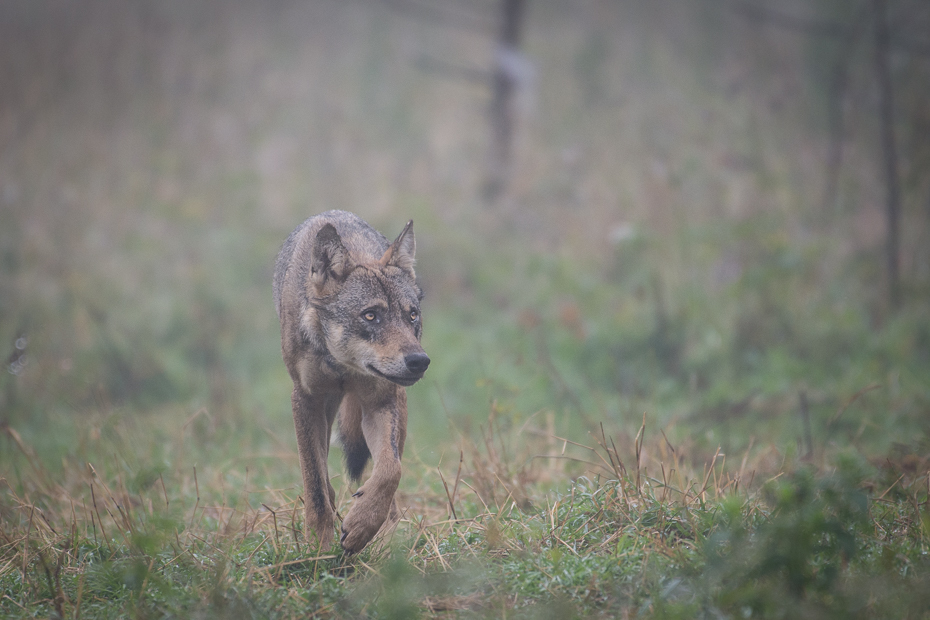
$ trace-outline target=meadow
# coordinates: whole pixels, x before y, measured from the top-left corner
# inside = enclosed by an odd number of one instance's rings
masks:
[[[899,63],[903,195],[900,305],[889,304],[883,270],[883,185],[866,44],[855,51],[848,79],[843,157],[832,192],[824,189],[831,144],[822,63],[849,50],[748,21],[722,3],[664,0],[640,6],[585,1],[531,3],[523,43],[533,68],[519,96],[513,179],[506,193],[491,204],[481,197],[488,152],[487,83],[473,78],[493,62],[494,5],[478,2],[443,5],[441,16],[406,2],[142,2],[22,0],[0,10],[0,355],[7,363],[0,385],[0,617],[91,618],[929,618],[930,610],[930,236],[926,163],[927,58]],[[429,371],[409,392],[410,423],[399,500],[405,516],[393,534],[352,557],[304,541],[300,472],[270,281],[274,257],[288,232],[307,216],[332,207],[356,212],[390,237],[414,219]],[[329,463],[343,516],[355,490],[343,480],[340,450]]]

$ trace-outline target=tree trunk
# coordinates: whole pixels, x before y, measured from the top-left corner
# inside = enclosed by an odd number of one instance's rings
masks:
[[[900,234],[900,193],[894,124],[893,88],[891,78],[889,62],[889,34],[887,21],[885,0],[873,0],[874,56],[876,77],[879,89],[880,125],[886,187],[886,248],[889,304],[893,310],[897,310],[901,303],[899,258]]]
[[[515,108],[514,101],[519,78],[514,69],[514,59],[518,58],[525,4],[525,0],[501,0],[502,22],[495,57],[495,67],[492,79],[492,99],[490,111],[491,136],[492,141],[488,173],[485,189],[485,197],[490,202],[495,201],[503,192],[509,184],[512,168],[512,157],[515,123]]]

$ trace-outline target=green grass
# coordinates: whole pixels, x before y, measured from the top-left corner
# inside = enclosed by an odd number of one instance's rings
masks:
[[[98,427],[76,431],[79,444],[104,441],[114,454],[95,463],[64,462],[59,470],[48,469],[15,432],[7,432],[6,463],[16,465],[4,488],[0,611],[11,617],[360,617],[385,618],[434,617],[812,617],[823,618],[926,617],[930,610],[930,530],[926,476],[907,469],[882,471],[848,454],[828,471],[798,463],[761,484],[745,462],[735,467],[719,454],[703,473],[687,468],[670,445],[658,472],[634,460],[663,445],[638,436],[632,460],[623,463],[612,439],[602,435],[594,446],[547,451],[545,442],[526,441],[527,432],[488,431],[481,447],[463,441],[463,460],[451,459],[437,470],[419,465],[410,466],[400,495],[407,514],[391,537],[350,558],[333,549],[312,549],[302,539],[300,500],[292,483],[278,489],[280,470],[259,467],[260,457],[244,457],[252,466],[235,466],[241,459],[199,453],[189,470],[171,468],[150,446],[160,444],[187,451],[190,428],[173,437],[147,427],[148,444],[140,445],[137,428],[112,427],[119,439],[96,439]],[[565,485],[565,468],[546,456],[571,458],[571,466],[588,473]],[[346,510],[347,493],[341,488],[340,512]]]

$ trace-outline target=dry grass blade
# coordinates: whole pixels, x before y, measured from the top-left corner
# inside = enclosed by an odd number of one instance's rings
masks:
[[[279,570],[285,567],[310,562],[315,562],[333,559],[340,557],[337,555],[321,555],[312,557],[295,559],[263,567],[263,569],[272,570]]]
[[[452,517],[457,521],[458,519],[455,509],[452,495],[449,490],[448,486],[443,476],[441,469],[437,465],[437,470],[445,491],[448,501]]]
[[[463,478],[462,483],[466,486],[472,491],[482,504],[484,507],[487,514],[491,512],[487,504],[481,496],[476,489],[475,489],[467,482]]]
[[[100,516],[99,509],[97,505],[96,496],[94,490],[94,482],[91,480],[90,485],[92,498],[92,502],[97,519],[97,522],[100,526],[102,536],[106,543],[111,556],[113,553],[109,538],[104,527],[103,522]]]
[[[452,494],[452,503],[454,504],[455,499],[457,495],[457,491],[459,483],[461,479],[462,468],[464,463],[464,451],[460,448],[460,457],[455,480],[453,487]]]
[[[906,475],[902,473],[888,488],[877,497],[877,500],[882,500]]]
[[[634,440],[636,467],[636,472],[635,485],[638,492],[641,492],[641,462],[643,443],[645,439],[646,413],[644,412],[641,426]]]
[[[25,444],[20,435],[15,429],[3,423],[2,427],[4,432],[13,439],[14,442],[27,459],[34,471],[41,472],[42,470],[37,460],[34,450]]]
[[[600,425],[601,436],[599,440],[596,436],[595,438],[598,443],[607,455],[611,473],[615,476],[617,480],[622,480],[622,475],[623,466],[611,437],[610,441],[610,446],[608,446],[608,440],[602,422]]]
[[[426,596],[421,602],[422,606],[428,611],[432,613],[439,613],[472,610],[481,607],[485,597],[479,593],[469,595]]]
[[[858,391],[843,404],[831,418],[827,424],[827,428],[831,428],[835,424],[851,405],[864,395],[869,392],[882,387],[882,385],[878,383],[874,383]]]
[[[268,506],[263,503],[261,505],[268,511],[272,514],[273,521],[274,527],[274,538],[276,547],[280,545],[280,542],[278,536],[278,528],[276,516],[276,512]]]
[[[704,495],[708,487],[708,482],[711,476],[715,471],[715,466],[717,459],[720,454],[720,447],[718,446],[709,467],[705,470],[705,474],[702,483],[701,488],[698,494],[702,502],[705,501]]]
[[[570,461],[584,464],[590,466],[594,470],[599,469],[610,475],[614,475],[614,471],[611,467],[576,457],[564,455],[534,455],[530,458],[534,460],[537,459],[544,460],[549,459]]]
[[[22,571],[23,581],[27,582],[27,569],[29,554],[30,533],[32,529],[34,513],[34,506],[30,511],[30,516],[25,536],[25,542],[23,548]]]

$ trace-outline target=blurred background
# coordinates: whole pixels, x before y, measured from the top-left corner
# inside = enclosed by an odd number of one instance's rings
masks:
[[[288,381],[271,294],[272,265],[283,238],[304,218],[329,208],[354,211],[392,239],[410,217],[415,221],[419,278],[426,293],[424,346],[434,361],[426,378],[411,389],[409,453],[435,463],[445,442],[496,423],[581,440],[601,423],[622,441],[635,435],[643,418],[698,461],[723,449],[754,449],[778,465],[785,456],[850,444],[866,455],[927,454],[930,409],[930,4],[922,0],[655,0],[649,3],[602,0],[235,0],[5,0],[0,7],[0,357],[7,362],[0,383],[0,421],[45,455],[70,450],[75,428],[137,418],[153,428],[194,424],[203,443],[233,436],[253,449],[282,444],[293,453]]]

